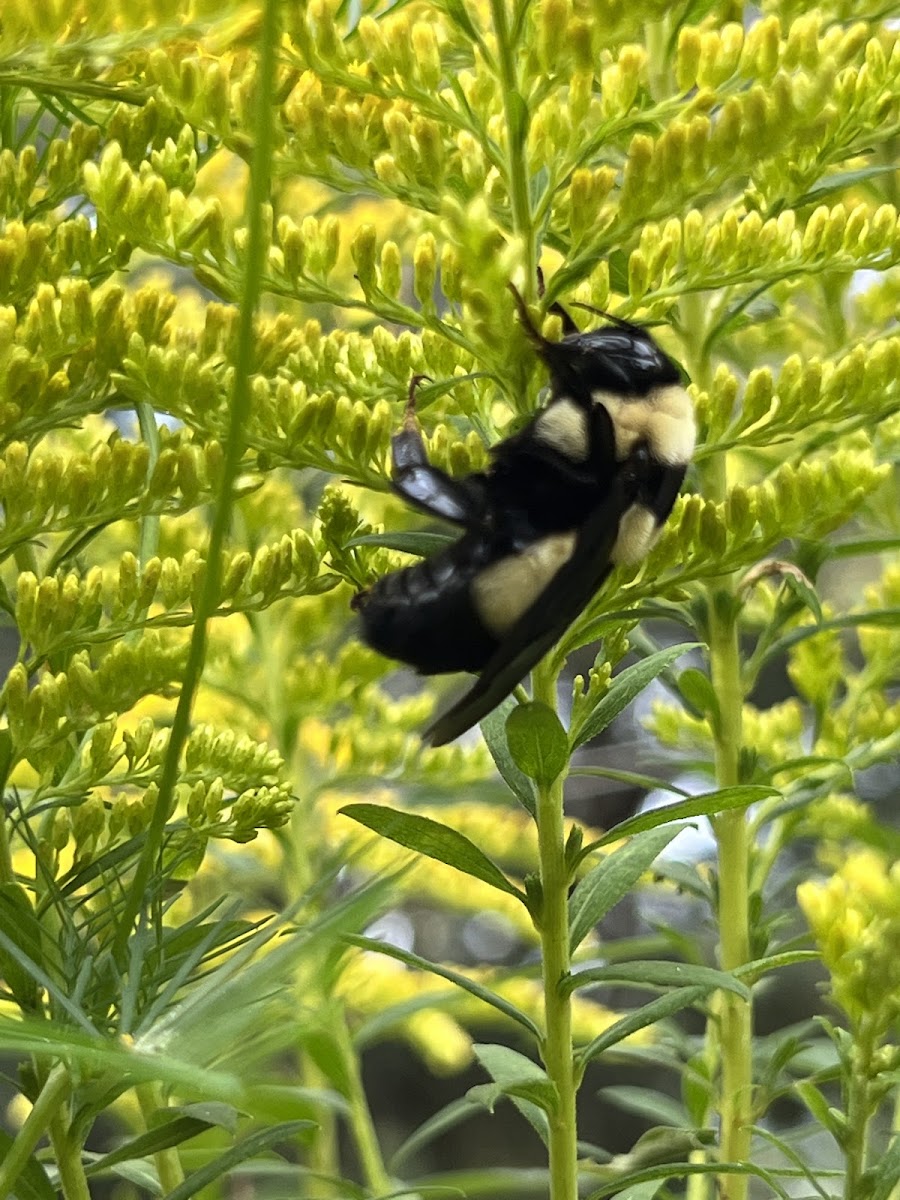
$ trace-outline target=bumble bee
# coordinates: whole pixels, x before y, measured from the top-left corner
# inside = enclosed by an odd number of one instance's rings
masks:
[[[609,326],[582,333],[563,309],[564,337],[551,343],[534,327],[521,296],[512,288],[522,326],[550,372],[550,399],[523,429],[493,446],[489,468],[456,480],[429,463],[414,410],[418,376],[411,383],[404,423],[392,440],[392,485],[397,494],[416,507],[463,529],[458,541],[416,564],[388,574],[353,599],[367,644],[427,674],[465,671],[480,673],[474,686],[423,734],[432,745],[445,744],[482,719],[513,690],[581,612],[615,565],[639,561],[651,547],[680,490],[695,444],[695,421],[680,369],[645,328],[611,316]]]

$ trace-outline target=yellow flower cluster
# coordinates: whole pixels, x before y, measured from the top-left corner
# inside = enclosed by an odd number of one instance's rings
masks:
[[[880,1033],[885,1033],[900,1014],[900,862],[889,865],[884,856],[870,850],[850,853],[840,868],[828,881],[806,881],[797,888],[797,899],[811,928],[831,978],[832,996],[856,1028],[864,1021]]]

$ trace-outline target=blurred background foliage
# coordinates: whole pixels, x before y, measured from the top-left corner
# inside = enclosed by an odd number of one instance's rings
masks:
[[[755,1162],[785,1172],[772,1195],[895,1196],[900,1168],[864,1182],[845,1173],[861,1156],[835,1104],[886,1148],[897,1077],[898,845],[896,822],[900,577],[897,155],[900,130],[900,44],[884,5],[557,0],[310,3],[279,6],[275,67],[261,79],[263,12],[254,5],[6,1],[0,31],[0,585],[4,660],[0,866],[0,1037],[6,1084],[0,1179],[19,1196],[389,1195],[400,1179],[455,1182],[470,1194],[545,1194],[540,1142],[515,1107],[487,1116],[472,1041],[486,1032],[516,1042],[515,1024],[476,997],[482,985],[541,1022],[535,931],[522,905],[494,888],[381,842],[337,812],[360,797],[439,814],[521,881],[537,864],[534,822],[511,798],[480,739],[425,752],[417,736],[443,687],[421,685],[354,640],[352,591],[409,559],[396,533],[423,525],[388,494],[389,446],[413,372],[430,376],[419,401],[432,459],[459,474],[485,465],[488,447],[536,408],[544,378],[515,321],[510,278],[536,303],[539,266],[551,301],[581,302],[645,322],[689,372],[702,438],[684,497],[648,563],[621,570],[567,637],[573,728],[606,696],[614,669],[676,640],[708,641],[711,588],[727,573],[740,604],[742,779],[782,793],[752,810],[749,897],[756,957],[806,946],[794,888],[827,968],[836,1026],[816,1027],[815,968],[801,964],[768,979],[759,999]],[[668,667],[635,708],[574,757],[566,795],[588,838],[646,801],[712,787],[720,701],[701,654]],[[640,1032],[587,1077],[584,1157],[615,1164],[599,1188],[659,1158],[632,1145],[646,1124],[703,1129],[716,1114],[716,1057],[699,1023]],[[715,965],[717,888],[705,826],[605,921],[604,963],[654,957]],[[198,609],[213,618],[189,737],[171,733]],[[587,1044],[634,1003],[634,991],[610,986],[575,999],[575,1040]],[[468,978],[474,991],[346,940],[367,930]],[[264,128],[272,135],[265,207],[248,206],[248,163]],[[234,516],[206,606],[209,537],[227,487]],[[261,290],[248,373],[238,306],[251,276]],[[230,430],[231,400],[246,386],[247,418]],[[702,1136],[665,1150],[702,1159]],[[238,443],[240,472],[232,490],[226,461]],[[692,1200],[713,1194],[697,1175]]]

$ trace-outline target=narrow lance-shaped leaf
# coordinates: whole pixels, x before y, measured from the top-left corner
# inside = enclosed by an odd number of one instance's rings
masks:
[[[179,1145],[211,1128],[214,1123],[190,1116],[180,1115],[175,1118],[130,1140],[96,1161],[86,1168],[85,1173],[88,1177],[104,1172],[116,1164],[151,1155]]]
[[[746,807],[781,794],[777,789],[761,785],[739,785],[692,797],[682,801],[652,809],[625,820],[612,828],[601,838],[585,847],[582,853],[582,857],[596,849],[629,836],[670,823],[697,816],[711,816],[730,809]]]
[[[466,837],[457,831],[429,818],[379,805],[360,803],[344,806],[339,812],[400,845],[450,866],[525,902],[524,894],[509,881],[497,865]]]
[[[540,1039],[540,1031],[530,1017],[504,998],[478,982],[446,966],[433,963],[413,953],[392,945],[362,936],[349,935],[346,940],[362,949],[376,952],[449,981],[497,1010],[526,1029],[536,1039]]]
[[[687,987],[657,998],[616,1022],[577,1053],[578,1064],[586,1064],[632,1034],[696,1003],[715,988],[707,985]]]
[[[634,838],[625,845],[604,858],[581,879],[571,897],[569,903],[570,949],[574,951],[590,930],[634,885],[662,850],[681,830],[676,826],[651,831]]]
[[[235,1167],[280,1143],[289,1141],[302,1131],[316,1129],[313,1121],[298,1120],[280,1124],[257,1132],[243,1139],[190,1175],[167,1195],[167,1200],[187,1200]]]
[[[696,985],[731,991],[745,1000],[750,1000],[750,991],[746,985],[727,972],[696,964],[661,961],[633,961],[582,970],[570,976],[563,984],[563,990],[570,992],[582,987],[603,983],[658,987],[683,987]]]

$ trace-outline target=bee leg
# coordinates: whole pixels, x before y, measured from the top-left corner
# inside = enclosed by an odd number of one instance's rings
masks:
[[[399,432],[392,437],[392,484],[394,491],[404,499],[426,513],[468,528],[476,527],[484,522],[486,496],[482,475],[476,473],[458,481],[430,463],[415,410],[415,389],[425,376],[417,375],[412,378],[403,423]]]

